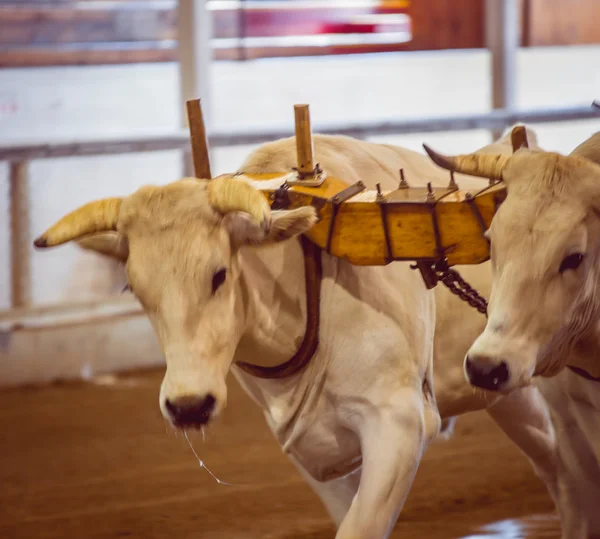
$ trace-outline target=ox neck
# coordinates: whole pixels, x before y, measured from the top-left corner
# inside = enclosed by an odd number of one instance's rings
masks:
[[[600,296],[598,292],[600,285],[600,275],[597,274],[587,282],[589,296],[587,301],[583,302],[581,309],[584,313],[579,317],[587,322],[583,325],[580,321],[579,325],[584,327],[570,351],[569,355],[568,366],[575,373],[589,380],[600,381],[600,363],[598,360],[598,353],[600,349]],[[599,254],[600,253],[596,253],[596,267]]]
[[[306,326],[307,309],[303,253],[299,240],[294,239],[266,247],[247,247],[238,254],[241,271],[237,296],[243,303],[242,308],[244,315],[244,331],[240,340],[233,361],[247,363],[261,367],[276,367],[282,365],[295,355],[303,340]]]
[[[596,277],[588,283],[590,295],[586,300],[581,302],[580,308],[567,331],[569,337],[563,340],[559,339],[558,343],[551,341],[548,348],[552,350],[552,356],[558,357],[558,361],[565,357],[569,359],[561,365],[568,367],[572,372],[589,380],[600,381],[600,363],[597,358],[600,350],[600,310],[597,306],[599,298],[596,293],[600,284],[600,280]]]

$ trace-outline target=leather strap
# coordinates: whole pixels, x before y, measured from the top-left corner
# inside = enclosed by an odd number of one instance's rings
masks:
[[[265,367],[243,362],[235,363],[245,372],[253,376],[264,379],[282,379],[293,375],[301,371],[311,360],[318,346],[319,340],[320,314],[320,303],[322,272],[321,249],[302,234],[300,239],[304,257],[305,281],[307,309],[307,317],[306,328],[303,340],[295,355],[283,364],[272,367]]]
[[[588,380],[596,382],[600,382],[600,377],[595,377],[589,374],[588,372],[581,368],[567,365],[567,366],[571,371],[580,376]]]

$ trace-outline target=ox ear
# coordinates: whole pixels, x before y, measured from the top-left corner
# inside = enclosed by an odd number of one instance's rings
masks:
[[[270,243],[274,243],[298,236],[309,231],[315,225],[318,220],[318,216],[315,208],[311,206],[305,206],[297,209],[286,211],[274,211],[271,213],[272,221],[267,240]]]
[[[230,235],[233,245],[237,246],[250,245],[260,245],[276,243],[305,233],[317,222],[318,218],[315,208],[309,206],[292,210],[278,211],[271,211],[271,219],[268,228],[261,226],[248,214],[244,212],[230,212],[224,216],[224,224]]]
[[[78,239],[76,243],[80,248],[98,253],[121,262],[126,262],[129,252],[128,242],[125,236],[117,232],[107,232],[96,234]]]
[[[529,144],[527,131],[524,125],[516,125],[511,131],[511,141],[512,149],[513,153],[517,151],[522,148],[529,148]]]
[[[223,225],[230,235],[231,241],[233,247],[240,247],[244,245],[257,245],[264,242],[267,235],[267,231],[264,227],[259,225],[248,213],[240,211],[233,211],[226,214],[223,218]]]

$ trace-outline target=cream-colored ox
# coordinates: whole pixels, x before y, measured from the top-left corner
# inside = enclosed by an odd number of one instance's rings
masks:
[[[382,267],[357,267],[322,253],[320,344],[309,365],[300,373],[277,381],[254,378],[234,365],[240,360],[265,366],[281,364],[296,352],[306,326],[306,303],[302,252],[298,236],[309,229],[317,219],[313,207],[289,211],[272,211],[244,175],[208,180],[185,179],[162,187],[143,187],[127,198],[94,202],[66,217],[37,240],[37,246],[51,246],[109,230],[115,243],[114,256],[125,261],[129,284],[150,318],[168,364],[159,396],[163,417],[179,428],[194,428],[216,419],[227,403],[226,377],[230,369],[264,412],[269,425],[281,445],[323,501],[338,526],[337,538],[387,538],[406,498],[423,453],[439,432],[441,419],[484,408],[528,456],[554,498],[558,497],[559,472],[556,467],[554,435],[545,403],[535,388],[527,387],[504,396],[474,392],[463,377],[462,362],[469,345],[485,325],[485,318],[439,285],[434,292],[426,290],[420,274],[401,262]],[[411,184],[447,185],[448,177],[425,156],[399,147],[369,143],[338,136],[314,136],[316,159],[328,173],[351,182],[363,180],[372,189],[378,181],[384,189],[395,189],[401,166]],[[248,173],[289,171],[295,164],[295,139],[287,139],[263,146],[251,154],[240,169]],[[472,284],[488,292],[489,272],[485,265],[468,270]],[[106,235],[99,245],[93,237],[85,240],[85,247],[108,253]],[[510,138],[483,150],[511,153]],[[480,186],[480,181],[466,176],[458,178],[463,187]],[[560,501],[560,513],[569,514],[569,503]]]
[[[596,133],[567,156],[554,153],[521,149],[512,156],[496,155],[481,157],[471,155],[447,157],[428,150],[435,161],[445,168],[469,174],[503,180],[507,187],[507,197],[495,216],[487,234],[491,242],[493,281],[487,326],[470,348],[465,359],[465,371],[472,384],[509,394],[535,383],[549,402],[556,431],[560,467],[569,472],[563,477],[571,480],[560,487],[574,500],[570,538],[600,537],[600,133]]]

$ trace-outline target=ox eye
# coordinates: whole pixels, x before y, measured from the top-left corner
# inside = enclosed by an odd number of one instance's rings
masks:
[[[575,253],[565,257],[561,264],[559,269],[560,273],[562,273],[568,270],[576,270],[581,264],[584,258],[584,255],[580,253]]]
[[[213,275],[212,282],[212,294],[215,294],[218,289],[224,282],[226,278],[226,269],[220,269]]]

